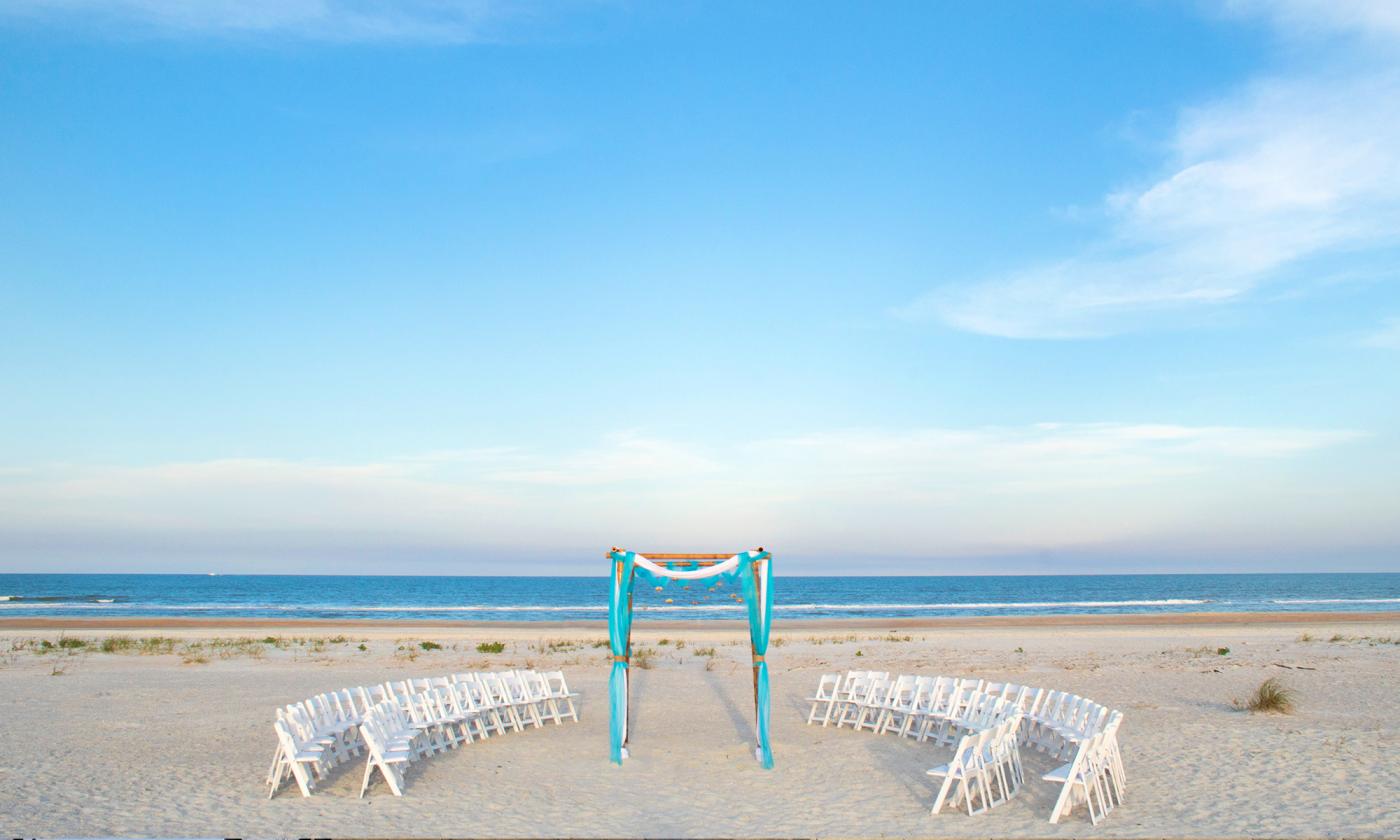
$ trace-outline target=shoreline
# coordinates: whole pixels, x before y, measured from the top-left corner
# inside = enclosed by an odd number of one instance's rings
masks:
[[[1367,624],[1400,621],[1400,610],[1356,612],[1201,612],[1154,614],[1081,614],[1010,616],[958,616],[824,619],[775,622],[775,631],[823,631],[828,630],[1083,627],[1155,627],[1316,624],[1323,623]],[[606,620],[525,621],[354,619],[214,618],[171,617],[83,618],[39,616],[0,618],[0,630],[46,630],[223,629],[374,628],[398,630],[417,628],[472,630],[485,629],[607,630]],[[727,630],[748,627],[747,621],[730,619],[637,621],[638,630]]]

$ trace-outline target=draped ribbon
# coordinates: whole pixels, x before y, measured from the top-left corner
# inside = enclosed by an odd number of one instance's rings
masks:
[[[631,600],[636,554],[629,552],[612,552],[611,589],[609,616],[610,647],[613,658],[609,682],[611,718],[610,725],[611,759],[616,764],[622,764],[622,750],[627,734],[628,670],[630,627],[632,619]]]

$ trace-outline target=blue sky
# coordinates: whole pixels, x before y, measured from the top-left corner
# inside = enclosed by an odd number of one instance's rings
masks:
[[[650,551],[771,546],[794,572],[989,572],[1391,570],[1400,568],[1400,11],[1387,2],[953,4],[350,2],[342,0],[4,0],[0,19],[0,571],[590,572],[612,543]]]

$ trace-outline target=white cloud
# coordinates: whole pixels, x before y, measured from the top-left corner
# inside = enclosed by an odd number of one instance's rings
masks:
[[[1226,12],[1242,17],[1266,19],[1290,34],[1308,38],[1324,32],[1354,33],[1379,38],[1400,38],[1400,5],[1390,0],[1228,0],[1224,7]]]
[[[140,467],[49,466],[0,473],[0,558],[32,568],[36,559],[64,545],[84,557],[103,557],[112,546],[253,558],[424,551],[561,552],[625,542],[651,551],[670,546],[782,544],[790,551],[835,556],[859,552],[930,556],[1114,544],[1126,540],[1188,535],[1202,513],[1217,510],[1232,481],[1269,475],[1271,466],[1360,437],[1351,431],[1136,424],[1048,424],[1023,427],[824,432],[706,449],[629,432],[577,451],[547,453],[515,448],[465,450],[365,463],[321,464],[265,459],[234,459]],[[1295,520],[1295,513],[1273,506],[1262,513]]]
[[[166,35],[267,35],[340,42],[403,40],[449,42],[480,41],[489,27],[505,17],[528,14],[529,6],[520,2],[508,4],[497,0],[396,0],[387,3],[370,0],[12,0],[0,6],[0,16],[79,26],[116,25]]]
[[[1069,338],[1108,335],[1138,329],[1169,313],[1235,302],[1314,259],[1400,244],[1400,92],[1400,73],[1392,59],[1324,74],[1260,79],[1225,97],[1180,111],[1161,176],[1113,192],[1103,200],[1110,227],[1103,238],[1082,252],[977,281],[939,288],[899,311],[904,317],[939,320],[966,331],[1015,338]],[[1336,29],[1359,29],[1381,38],[1400,34],[1394,22],[1398,5],[1285,3],[1276,14],[1301,26],[1313,18],[1329,20]]]

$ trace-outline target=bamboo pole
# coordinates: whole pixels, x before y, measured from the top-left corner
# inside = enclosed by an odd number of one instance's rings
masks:
[[[657,553],[635,552],[639,555],[651,560],[727,560],[734,556],[744,552],[718,553]],[[622,551],[615,547],[605,556],[611,557],[613,552]],[[759,547],[752,551],[763,553],[763,548]],[[714,565],[712,564],[700,564],[704,565]]]
[[[756,648],[752,640],[753,629],[751,625],[751,649],[752,675],[756,731],[757,735],[758,707],[757,680],[759,668]],[[764,594],[760,589],[762,582],[758,575],[759,561],[754,561],[751,565],[751,572],[754,576],[755,582],[755,593],[761,605]]]
[[[630,740],[630,683],[631,667],[630,660],[631,652],[632,614],[632,586],[633,580],[629,579],[628,584],[629,588],[628,607],[628,630],[625,649],[625,655],[629,658],[625,672],[625,689],[626,701],[623,746],[626,747]]]

